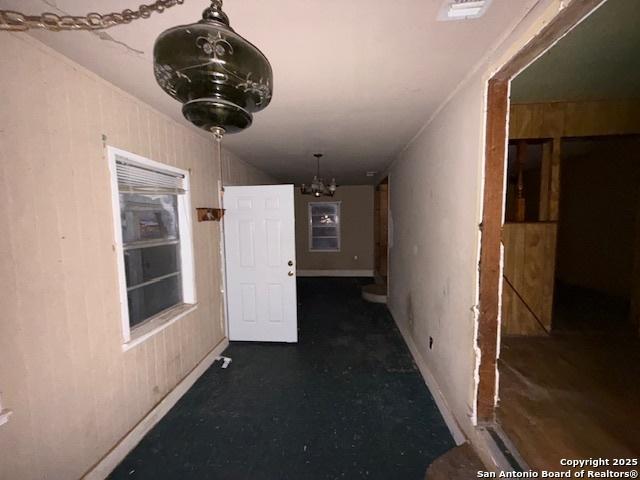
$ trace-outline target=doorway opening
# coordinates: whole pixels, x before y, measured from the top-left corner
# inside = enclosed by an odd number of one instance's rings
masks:
[[[389,180],[386,176],[376,187],[374,201],[374,216],[375,256],[375,275],[377,280],[386,286],[388,275],[388,243],[389,227],[388,223],[389,209]]]
[[[386,176],[375,188],[374,197],[374,275],[375,283],[363,287],[362,295],[365,300],[377,303],[386,303],[388,292],[388,254],[389,244],[388,240],[389,236],[389,180]]]
[[[574,2],[490,81],[481,264],[479,346],[482,351],[478,405],[478,420],[500,426],[530,469],[557,470],[560,458],[636,458],[640,452],[640,442],[635,434],[640,428],[640,387],[633,380],[640,375],[640,349],[638,311],[640,284],[640,140],[640,69],[632,54],[640,42],[635,24],[640,17],[640,4],[627,0],[610,0],[606,2]]]
[[[558,230],[554,319],[554,330],[569,333],[591,333],[603,335],[616,335],[635,336],[639,332],[637,305],[638,274],[634,271],[640,255],[640,231],[638,223],[640,219],[640,196],[638,192],[640,181],[640,136],[636,135],[565,138],[562,145],[562,175],[560,191],[560,213]]]

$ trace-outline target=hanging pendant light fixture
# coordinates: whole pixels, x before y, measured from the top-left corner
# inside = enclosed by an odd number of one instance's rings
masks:
[[[337,187],[335,178],[334,177],[329,185],[325,185],[324,180],[320,175],[320,160],[323,154],[317,153],[314,156],[317,162],[317,172],[310,185],[302,184],[300,188],[300,192],[305,195],[312,195],[316,197],[325,196],[334,196]]]
[[[271,101],[273,77],[269,61],[259,49],[239,35],[231,28],[228,16],[222,10],[222,0],[211,0],[211,5],[205,9],[199,22],[168,29],[159,36],[154,45],[154,71],[157,82],[164,91],[183,104],[182,112],[187,119],[197,126],[215,134],[218,141],[224,133],[234,133],[251,126],[254,113],[266,108]],[[48,12],[38,15],[29,15],[19,12],[0,9],[0,31],[26,31],[30,29],[42,29],[50,31],[97,31],[151,17],[153,12],[162,13],[172,7],[183,4],[185,0],[157,0],[153,3],[140,5],[137,10],[129,9],[104,14],[92,13],[82,16],[64,15]]]
[[[211,0],[211,5],[204,10],[202,20],[193,24],[174,27],[163,32],[156,41],[154,49],[154,71],[157,82],[165,92],[183,104],[182,113],[192,123],[221,137],[225,133],[239,132],[251,125],[254,113],[267,107],[272,97],[272,70],[268,60],[259,49],[239,35],[231,28],[228,16],[222,10],[222,0]]]

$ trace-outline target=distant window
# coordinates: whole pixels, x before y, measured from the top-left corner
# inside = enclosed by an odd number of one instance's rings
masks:
[[[309,250],[317,252],[339,252],[341,243],[340,234],[340,202],[313,202],[308,204],[309,224]]]
[[[191,243],[189,172],[168,166],[125,152],[110,148],[110,158],[114,181],[114,211],[119,260],[125,341],[129,341],[131,331],[151,319],[174,307],[195,302],[193,275],[193,255]]]

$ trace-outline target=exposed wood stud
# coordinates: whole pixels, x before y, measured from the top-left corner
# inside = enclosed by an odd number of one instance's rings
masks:
[[[480,307],[478,333],[478,341],[480,348],[480,379],[478,387],[478,397],[477,414],[479,422],[492,422],[494,418],[495,397],[497,389],[497,378],[496,369],[498,350],[498,311],[499,299],[502,215],[504,198],[504,177],[505,173],[504,162],[506,154],[507,134],[508,82],[494,79],[489,81],[488,90],[488,109],[486,154],[482,240],[480,259],[480,268],[479,289]]]
[[[536,36],[494,75],[488,83],[487,108],[487,123],[481,247],[480,255],[479,290],[478,347],[480,351],[479,380],[477,396],[477,423],[493,423],[495,419],[495,404],[497,396],[497,372],[500,280],[501,276],[501,233],[503,218],[505,159],[507,139],[507,129],[509,84],[512,78],[524,69],[606,0],[575,0],[567,6]]]

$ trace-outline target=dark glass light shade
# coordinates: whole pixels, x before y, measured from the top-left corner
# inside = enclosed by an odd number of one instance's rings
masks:
[[[164,91],[183,104],[182,112],[187,119],[198,127],[211,131],[222,129],[227,133],[234,133],[251,126],[254,113],[267,107],[272,97],[273,74],[268,60],[259,49],[239,35],[230,27],[228,18],[222,10],[222,0],[212,0],[212,5],[203,12],[203,19],[198,23],[174,27],[162,33],[156,41],[154,49],[154,71],[157,82]]]

